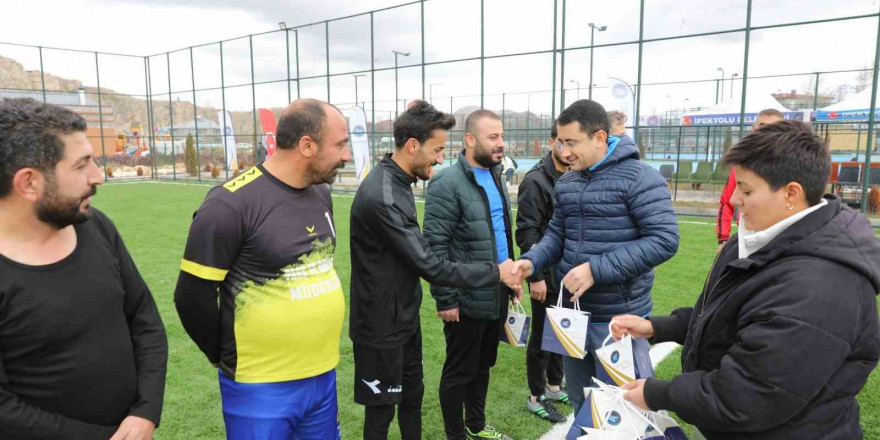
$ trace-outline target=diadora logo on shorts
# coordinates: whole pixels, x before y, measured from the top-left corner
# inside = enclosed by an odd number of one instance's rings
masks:
[[[378,379],[373,381],[369,382],[362,378],[362,382],[368,386],[374,394],[381,394],[382,390],[378,387],[381,383]],[[386,393],[402,393],[402,385],[395,385],[397,386],[392,386],[386,389]]]
[[[310,227],[307,226],[306,228],[309,237],[314,237],[318,235],[313,231],[315,231],[315,227],[314,225]]]
[[[561,320],[560,325],[564,328],[566,329],[570,327],[571,323],[569,319],[567,318],[565,318]]]
[[[378,380],[376,380],[369,382],[368,382],[364,379],[362,379],[362,382],[368,386],[374,394],[380,394],[381,390],[376,386],[382,383]]]

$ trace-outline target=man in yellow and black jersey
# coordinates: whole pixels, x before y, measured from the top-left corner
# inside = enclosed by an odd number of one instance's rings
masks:
[[[334,106],[315,100],[297,100],[284,111],[278,125],[276,154],[210,191],[193,218],[174,299],[185,330],[213,364],[218,366],[224,417],[228,439],[339,439],[335,367],[339,359],[339,342],[345,306],[341,285],[332,263],[336,240],[330,191],[325,184],[333,181],[338,170],[351,160],[347,125],[342,114]]]

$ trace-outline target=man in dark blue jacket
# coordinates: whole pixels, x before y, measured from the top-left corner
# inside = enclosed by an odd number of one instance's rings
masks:
[[[559,179],[555,189],[555,207],[554,216],[543,238],[517,262],[517,267],[525,277],[557,263],[557,274],[562,280],[564,305],[570,308],[577,299],[582,309],[592,314],[588,337],[588,355],[583,359],[564,357],[564,369],[571,392],[570,398],[577,411],[583,402],[583,387],[588,386],[594,374],[593,351],[608,334],[607,324],[613,316],[623,313],[645,316],[651,313],[652,301],[653,269],[673,256],[678,249],[679,233],[667,186],[661,175],[647,164],[639,160],[638,148],[629,137],[609,136],[609,122],[604,108],[593,100],[579,100],[562,112],[557,121],[558,136],[557,143],[563,150],[563,158],[569,162],[571,171]]]

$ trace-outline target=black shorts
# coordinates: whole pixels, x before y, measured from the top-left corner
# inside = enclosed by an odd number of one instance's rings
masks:
[[[367,406],[378,405],[398,404],[405,400],[421,399],[424,392],[423,377],[421,333],[419,329],[403,346],[387,349],[375,349],[366,347],[356,342],[353,343],[355,369],[354,378],[354,399],[356,403]]]

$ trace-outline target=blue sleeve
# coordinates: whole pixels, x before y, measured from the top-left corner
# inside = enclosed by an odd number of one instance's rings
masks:
[[[645,166],[633,182],[627,197],[627,206],[629,214],[635,223],[640,235],[639,239],[600,255],[594,256],[589,259],[591,271],[596,284],[601,285],[622,283],[649,272],[655,267],[670,259],[676,253],[679,243],[679,233],[669,191],[664,179],[652,168]]]

